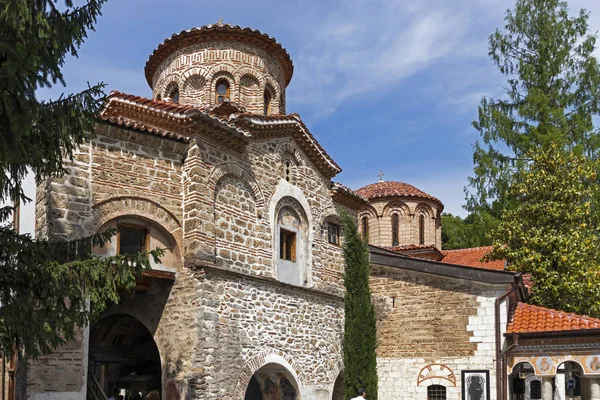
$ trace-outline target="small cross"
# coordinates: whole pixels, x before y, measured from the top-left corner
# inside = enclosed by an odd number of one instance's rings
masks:
[[[218,25],[222,25],[223,23],[223,17],[220,17],[216,24]]]
[[[383,174],[382,170],[380,170],[380,174],[378,175],[379,177],[379,181],[382,182],[383,182],[383,178],[384,174]]]

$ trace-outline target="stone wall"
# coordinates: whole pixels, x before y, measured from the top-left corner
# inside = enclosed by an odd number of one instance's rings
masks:
[[[250,377],[268,362],[269,354],[286,361],[280,364],[288,367],[298,384],[302,397],[306,399],[321,399],[324,392],[331,396],[330,391],[340,371],[342,359],[343,298],[334,296],[324,296],[318,292],[281,283],[274,283],[264,278],[242,277],[237,274],[213,268],[198,270],[196,277],[202,285],[202,310],[199,317],[201,321],[199,333],[201,340],[195,359],[194,369],[203,371],[190,381],[189,394],[192,398],[219,399],[241,399],[245,391]]]
[[[438,384],[447,388],[447,398],[459,398],[461,391],[461,370],[489,370],[491,396],[495,399],[495,329],[494,304],[496,297],[505,292],[505,288],[500,285],[495,286],[386,267],[373,266],[370,283],[378,321],[378,342],[377,355],[379,382],[379,398],[386,399],[398,398],[407,399],[427,399],[427,385]],[[506,322],[506,308],[502,307],[503,326]]]

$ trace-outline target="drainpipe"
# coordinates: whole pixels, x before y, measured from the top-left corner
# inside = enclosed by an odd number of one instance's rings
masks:
[[[512,288],[495,299],[495,333],[496,355],[496,396],[497,400],[506,400],[503,396],[506,392],[502,358],[503,356],[501,347],[500,316],[500,305],[503,300],[519,290],[521,295],[524,295],[520,285],[521,273],[515,275],[515,280],[512,284]]]

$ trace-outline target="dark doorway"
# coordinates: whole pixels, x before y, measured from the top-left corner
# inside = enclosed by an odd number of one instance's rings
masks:
[[[94,400],[110,397],[117,388],[125,400],[141,400],[151,391],[156,390],[161,394],[161,364],[159,352],[151,332],[135,317],[124,314],[113,314],[100,319],[90,327],[89,350],[88,381],[87,400]]]
[[[263,400],[260,386],[258,382],[254,376],[252,376],[245,394],[244,400]]]

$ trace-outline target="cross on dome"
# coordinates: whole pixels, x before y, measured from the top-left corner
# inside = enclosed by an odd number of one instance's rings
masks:
[[[379,176],[379,182],[383,182],[383,178],[384,174],[381,169],[380,172],[378,176]]]

